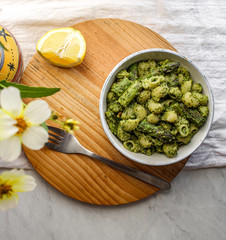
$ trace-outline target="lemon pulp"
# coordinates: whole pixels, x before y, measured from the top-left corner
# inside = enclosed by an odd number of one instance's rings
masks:
[[[79,64],[83,61],[85,55],[86,49],[86,43],[84,38],[80,31],[73,28],[67,27],[69,28],[60,28],[52,30],[46,33],[38,42],[36,48],[38,53],[46,60],[50,63],[57,66],[64,67],[71,67],[75,66]]]

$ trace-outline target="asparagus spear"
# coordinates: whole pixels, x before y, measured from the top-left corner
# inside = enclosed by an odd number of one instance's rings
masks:
[[[139,64],[135,63],[131,65],[130,65],[128,69],[129,74],[129,78],[132,80],[135,80],[137,78],[138,74],[138,65]]]
[[[180,64],[179,62],[170,62],[168,63],[167,63],[161,66],[161,72],[167,74],[165,73],[170,73],[181,65]]]
[[[119,97],[118,102],[124,107],[125,107],[139,94],[142,84],[140,82],[136,81],[134,81],[126,91]]]
[[[205,116],[204,118],[201,113],[196,109],[192,109],[188,108],[182,103],[181,102],[180,107],[183,113],[186,117],[189,120],[195,124],[199,127],[200,127],[204,124],[205,120]]]
[[[119,96],[121,96],[125,91],[131,84],[131,81],[126,77],[125,77],[119,82],[117,82],[112,85],[111,91],[114,92]]]
[[[151,135],[149,136],[155,137],[164,142],[171,142],[175,137],[168,131],[164,130],[161,126],[157,126],[148,122],[145,118],[139,125],[138,124],[137,130],[143,132],[148,133]]]

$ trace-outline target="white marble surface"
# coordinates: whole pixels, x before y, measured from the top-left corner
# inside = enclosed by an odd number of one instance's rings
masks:
[[[20,194],[19,206],[15,209],[5,213],[0,213],[0,239],[5,240],[105,240],[145,240],[149,239],[156,240],[226,240],[226,168],[221,169],[212,169],[193,171],[183,171],[175,178],[172,184],[172,189],[168,192],[160,192],[144,200],[132,204],[112,207],[100,206],[96,206],[82,203],[65,196],[56,190],[43,180],[38,174],[31,170],[26,171],[37,179],[38,185],[34,192],[28,193]]]

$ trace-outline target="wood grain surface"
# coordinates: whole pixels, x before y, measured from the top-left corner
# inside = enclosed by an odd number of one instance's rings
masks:
[[[77,120],[81,123],[80,129],[76,133],[76,137],[84,147],[98,154],[129,166],[147,171],[168,181],[174,179],[184,166],[188,159],[172,165],[157,167],[151,167],[136,163],[128,159],[118,152],[112,145],[106,136],[102,128],[99,113],[99,98],[102,87],[106,78],[114,66],[125,57],[132,53],[143,49],[152,48],[162,48],[174,50],[173,46],[155,32],[143,26],[132,22],[116,19],[97,19],[76,24],[73,27],[81,31],[85,38],[87,43],[87,50],[84,62],[80,65],[70,69],[59,68],[51,65],[45,61],[37,54],[34,55],[27,66],[20,83],[32,86],[59,87],[62,88],[60,92],[50,97],[44,98],[49,104],[52,109],[60,113],[66,117],[71,117]],[[37,151],[33,151],[25,148],[25,153],[35,169],[44,179],[61,192],[71,197],[84,202],[101,205],[116,205],[130,203],[148,197],[159,190],[154,187],[118,171],[113,169],[98,161],[82,155],[76,154],[65,154],[53,151],[45,147],[41,150]]]

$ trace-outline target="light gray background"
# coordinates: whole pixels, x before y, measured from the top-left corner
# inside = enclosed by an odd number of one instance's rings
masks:
[[[18,207],[6,213],[0,213],[0,239],[5,240],[104,240],[213,240],[226,240],[226,195],[225,191],[226,187],[226,168],[222,169],[213,169],[181,172],[174,180],[172,184],[172,190],[169,192],[160,192],[144,200],[135,203],[122,206],[115,206],[111,207],[103,206],[95,206],[79,202],[63,195],[48,184],[36,173],[29,169],[27,173],[32,175],[36,178],[38,185],[34,192],[29,193],[19,194],[20,198]]]
[[[160,192],[142,201],[129,205],[114,207],[104,207],[88,205],[69,198],[63,195],[49,185],[33,170],[25,171],[36,178],[38,185],[36,189],[30,193],[21,194],[18,207],[5,213],[0,213],[0,239],[9,240],[50,240],[78,240],[88,239],[101,240],[132,240],[151,239],[164,240],[187,239],[226,240],[226,168],[211,169],[181,172],[174,180],[172,184],[172,190],[168,192]],[[14,34],[21,46],[24,58],[25,66],[35,52],[36,41],[48,30],[59,27],[69,26],[81,21],[96,18],[116,17],[137,22],[148,27],[157,32],[169,41],[180,52],[195,62],[205,74],[209,80],[214,92],[216,111],[213,126],[205,142],[192,157],[186,169],[190,169],[214,166],[225,166],[226,142],[225,126],[226,102],[225,94],[226,86],[226,66],[225,62],[226,48],[226,0],[189,0],[185,1],[151,0],[142,0],[138,1],[126,0],[122,1],[118,0],[95,1],[89,0],[78,1],[68,0],[51,1],[39,0],[34,1],[24,0],[7,1],[1,0],[0,7],[0,23],[10,30]],[[10,167],[29,167],[23,156],[21,159],[13,163]]]

